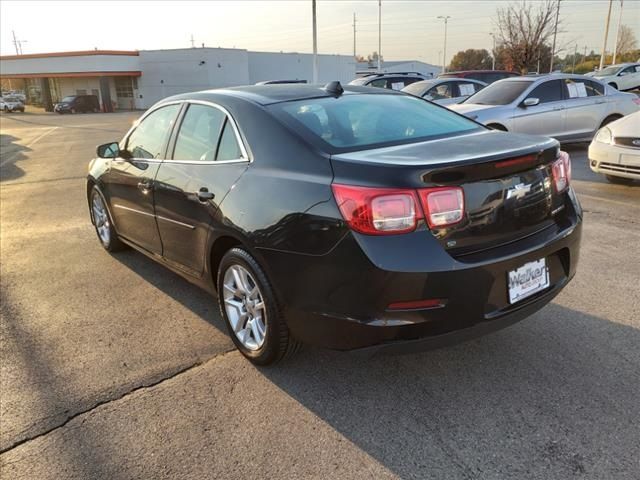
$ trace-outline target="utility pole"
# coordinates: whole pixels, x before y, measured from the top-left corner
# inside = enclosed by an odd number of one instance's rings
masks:
[[[610,20],[612,5],[613,0],[609,0],[609,4],[608,13],[605,26],[605,32],[603,41],[603,45],[600,62],[599,66],[599,70],[602,70],[604,65],[605,59],[607,40],[609,29]]]
[[[312,0],[312,17],[313,51],[313,84],[318,83],[318,69],[317,46],[317,33],[316,10],[316,0]]]
[[[447,33],[447,29],[448,19],[452,17],[449,16],[439,16],[436,18],[440,19],[444,19],[444,45],[443,49],[442,68],[442,73],[446,73],[446,55]]]
[[[191,44],[191,48],[195,48],[195,46],[193,34],[191,34],[191,40],[190,38]]]
[[[620,32],[621,23],[622,17],[623,4],[623,0],[620,0],[620,11],[618,23],[617,27],[615,44],[614,49],[612,63],[612,65],[616,64],[617,51]]]
[[[495,70],[495,65],[496,61],[495,56],[496,45],[495,34],[493,33],[489,33],[493,40],[492,60],[492,70]]]
[[[379,26],[378,51],[378,57],[377,68],[378,72],[381,72],[381,64],[382,66],[381,59],[382,55],[381,54],[381,0],[378,0],[379,6],[379,13],[378,17],[379,23],[378,28]]]
[[[16,52],[16,55],[20,55],[19,47],[19,43],[17,39],[16,38],[15,31],[12,30],[13,40]]]
[[[575,66],[576,62],[577,50],[578,47],[577,42],[575,45],[573,57],[572,70],[572,75],[575,71]]]
[[[353,51],[354,61],[356,58],[356,15],[354,11],[353,16]]]
[[[554,60],[556,45],[557,30],[558,26],[560,6],[560,1],[562,0],[557,0],[557,7],[555,23],[554,30],[553,41],[551,55],[550,68],[549,72],[550,74],[553,70]]]

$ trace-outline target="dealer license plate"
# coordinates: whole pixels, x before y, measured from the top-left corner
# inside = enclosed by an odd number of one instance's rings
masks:
[[[509,300],[511,304],[515,303],[536,293],[543,290],[549,286],[549,272],[544,258],[539,260],[527,263],[521,267],[515,270],[509,271],[507,276],[508,284]]]

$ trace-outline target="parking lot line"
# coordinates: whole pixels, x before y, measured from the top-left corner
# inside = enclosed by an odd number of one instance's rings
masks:
[[[59,127],[56,127],[58,126],[52,127],[38,136],[26,145],[24,146],[28,148],[29,148],[39,141],[40,140],[54,131]],[[11,161],[19,151],[17,152],[13,152],[13,154],[10,154],[9,157],[0,162],[0,167]]]

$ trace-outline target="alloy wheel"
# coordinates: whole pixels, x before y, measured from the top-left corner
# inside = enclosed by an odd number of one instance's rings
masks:
[[[237,263],[228,268],[224,275],[223,284],[223,296],[225,311],[233,331],[243,346],[249,350],[255,351],[261,348],[265,341],[266,333],[266,309],[263,297],[257,283],[249,271]]]
[[[99,194],[95,193],[92,199],[92,209],[97,232],[100,239],[105,246],[108,246],[110,241],[110,221],[103,200]]]

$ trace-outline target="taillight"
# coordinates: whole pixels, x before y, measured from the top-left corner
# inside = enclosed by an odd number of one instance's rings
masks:
[[[464,217],[464,197],[462,188],[458,187],[438,187],[418,190],[427,222],[430,228],[441,228],[455,224],[461,221]]]
[[[552,173],[556,190],[559,194],[568,188],[571,178],[571,161],[568,152],[560,151],[557,160],[552,163]]]
[[[417,207],[416,195],[414,190],[375,188],[333,184],[332,188],[340,210],[347,224],[354,230],[362,234],[378,235],[407,233],[415,230],[418,219],[422,217]]]

